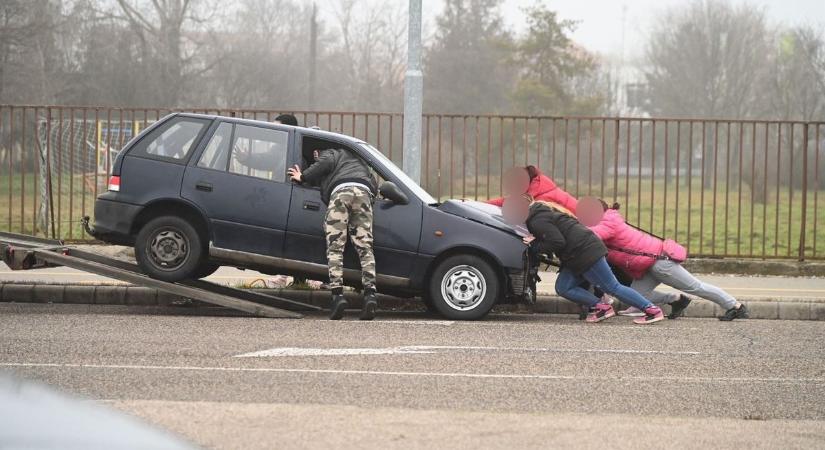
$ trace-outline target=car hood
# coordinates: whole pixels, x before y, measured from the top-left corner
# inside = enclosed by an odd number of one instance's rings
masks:
[[[449,200],[438,206],[438,209],[446,213],[484,224],[497,229],[516,235],[522,236],[526,234],[526,229],[519,227],[514,227],[506,223],[501,213],[501,209],[497,206],[481,202],[468,200]]]

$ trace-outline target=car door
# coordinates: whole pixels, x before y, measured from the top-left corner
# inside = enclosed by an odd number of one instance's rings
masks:
[[[422,205],[413,195],[409,194],[410,203],[406,205],[399,205],[383,199],[377,199],[374,205],[374,222],[373,227],[376,267],[377,273],[405,278],[410,276],[418,249],[422,216]],[[326,264],[326,244],[323,224],[326,212],[326,205],[321,201],[319,188],[296,184],[293,188],[284,254],[287,258],[322,264]],[[345,268],[360,269],[360,263],[352,245],[348,242],[345,251]],[[380,176],[382,171],[373,167]]]
[[[282,256],[292,185],[286,179],[286,163],[289,146],[290,133],[285,130],[239,123],[220,122],[204,149],[196,160],[188,166],[184,178],[181,195],[194,203],[204,211],[211,225],[212,233],[212,243],[215,247],[274,256]]]

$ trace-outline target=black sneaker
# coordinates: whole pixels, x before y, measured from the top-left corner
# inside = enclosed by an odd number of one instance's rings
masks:
[[[345,310],[349,305],[342,293],[334,293],[332,299],[330,306],[330,320],[340,320],[343,316]]]
[[[377,303],[376,294],[374,289],[365,289],[364,302],[362,311],[359,318],[361,320],[373,320],[377,309]]]
[[[750,318],[749,311],[745,305],[746,304],[741,304],[739,308],[732,308],[726,311],[726,313],[718,320],[725,321],[731,321],[735,319],[746,319]]]
[[[676,319],[682,316],[685,310],[691,302],[690,298],[684,295],[680,295],[679,300],[676,301],[670,304],[671,308],[671,312],[667,317],[671,320]]]

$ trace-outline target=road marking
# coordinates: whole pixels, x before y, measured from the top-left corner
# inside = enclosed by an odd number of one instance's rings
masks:
[[[253,357],[283,357],[306,356],[337,356],[370,355],[421,354],[428,354],[467,351],[510,352],[568,353],[635,354],[695,355],[699,355],[699,352],[687,351],[666,351],[622,349],[563,349],[520,347],[459,346],[400,346],[398,347],[376,348],[317,348],[281,347],[236,355],[234,357],[242,358]]]
[[[411,377],[462,378],[534,380],[613,381],[627,381],[709,383],[757,382],[766,383],[807,384],[825,384],[825,378],[759,378],[737,377],[695,377],[673,376],[637,376],[603,375],[594,376],[539,374],[500,374],[478,373],[442,372],[373,371],[366,370],[311,369],[305,368],[255,368],[233,367],[183,366],[84,364],[66,363],[0,363],[0,367],[29,367],[98,369],[137,370],[199,371],[212,372],[285,373],[298,373],[344,375],[365,375]]]

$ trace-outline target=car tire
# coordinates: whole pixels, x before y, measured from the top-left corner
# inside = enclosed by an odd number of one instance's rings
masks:
[[[177,216],[161,216],[150,221],[142,227],[137,236],[135,244],[135,254],[137,262],[143,271],[152,278],[170,282],[175,282],[196,277],[202,262],[204,253],[202,241],[198,232],[187,220]]]
[[[194,278],[199,279],[205,278],[211,275],[217,271],[221,266],[218,264],[210,262],[202,262],[198,268],[195,273]]]
[[[429,299],[436,310],[444,317],[455,320],[476,320],[484,317],[492,308],[499,297],[500,289],[500,280],[492,266],[482,258],[474,255],[456,255],[447,258],[435,268],[430,279],[429,292]]]

